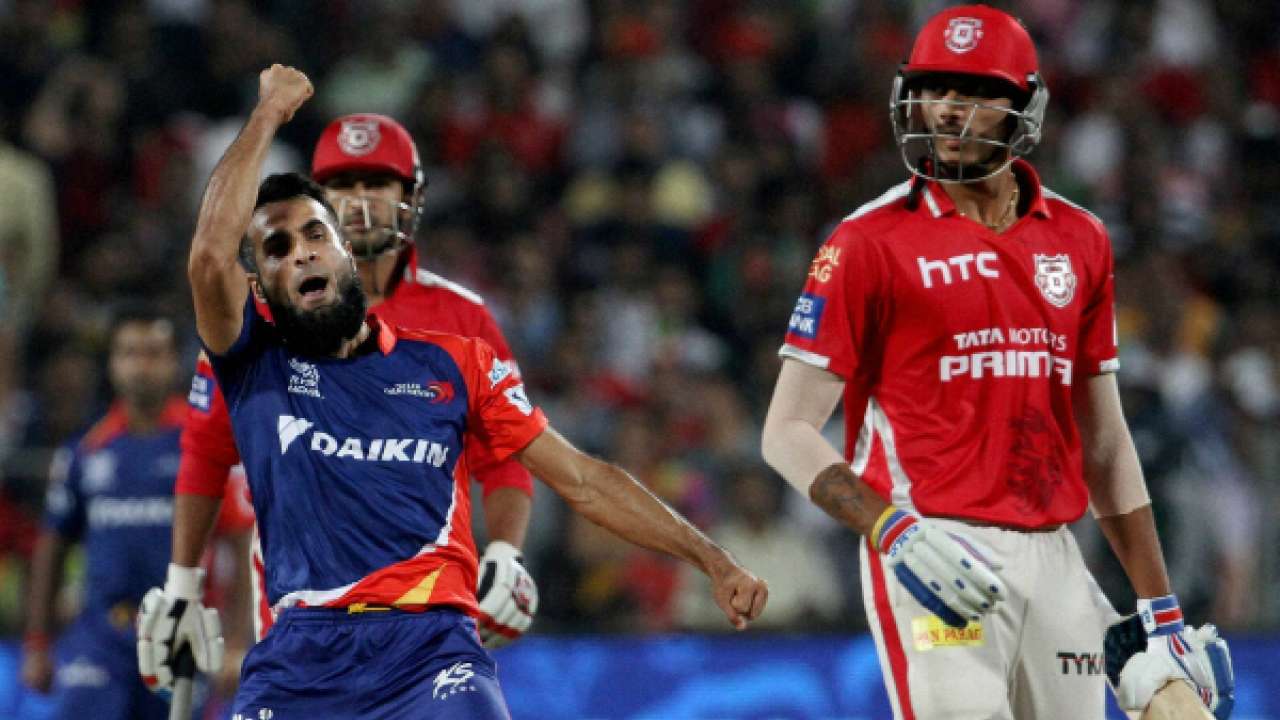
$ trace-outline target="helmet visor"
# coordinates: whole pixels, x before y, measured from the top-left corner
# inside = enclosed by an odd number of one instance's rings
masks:
[[[908,80],[899,75],[891,104],[891,116],[896,140],[905,164],[915,174],[943,182],[974,182],[986,179],[1006,169],[1014,157],[1029,153],[1039,136],[1040,119],[1028,112],[1039,96],[1033,93],[1031,99],[1012,85],[996,79],[978,76],[928,75]]]
[[[396,202],[385,198],[368,196],[340,197],[337,206],[338,218],[344,239],[351,243],[353,252],[358,259],[370,260],[386,252],[398,250],[411,240],[408,229],[412,227],[413,209],[406,202]]]

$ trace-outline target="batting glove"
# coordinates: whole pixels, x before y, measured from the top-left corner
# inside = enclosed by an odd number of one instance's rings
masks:
[[[528,630],[537,611],[539,598],[536,584],[524,565],[520,551],[509,543],[495,539],[487,547],[481,559],[477,596],[480,611],[479,632],[484,646],[491,649],[501,647],[517,639]]]
[[[963,628],[990,612],[998,601],[1007,596],[1004,584],[994,572],[1002,567],[991,552],[969,538],[942,529],[919,516],[890,505],[881,515],[869,536],[871,547],[885,555],[899,581],[921,605],[952,627]]]
[[[1176,596],[1171,595],[1160,598],[1138,600],[1138,613],[1108,628],[1105,640],[1107,674],[1120,707],[1126,711],[1139,712],[1144,711],[1156,692],[1173,680],[1186,681],[1218,720],[1228,720],[1234,704],[1234,674],[1227,642],[1219,637],[1215,626],[1207,624],[1198,629],[1185,627]]]
[[[175,683],[174,660],[184,645],[189,647],[198,670],[207,674],[217,672],[223,663],[224,645],[217,610],[203,607],[200,599],[204,570],[170,564],[164,589],[154,587],[144,596],[137,619],[137,651],[139,671],[146,685],[154,692],[168,695]]]

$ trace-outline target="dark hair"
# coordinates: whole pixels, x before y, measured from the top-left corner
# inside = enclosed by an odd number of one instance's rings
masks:
[[[337,220],[337,213],[327,199],[324,188],[306,175],[296,172],[273,174],[265,178],[260,185],[254,207],[255,211],[269,203],[303,197],[315,200],[322,205],[336,224]],[[248,272],[257,272],[253,246],[247,234],[242,238],[239,250],[239,262]]]
[[[177,347],[176,326],[171,316],[154,305],[146,302],[135,300],[128,300],[117,306],[112,314],[107,336],[108,348],[113,346],[119,331],[125,326],[131,324],[151,324],[163,322],[169,325],[174,334],[174,346]]]

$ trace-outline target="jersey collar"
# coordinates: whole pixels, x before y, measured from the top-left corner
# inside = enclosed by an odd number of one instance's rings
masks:
[[[419,266],[416,243],[408,246],[404,251],[407,257],[401,272],[402,276],[400,282],[409,285],[419,284],[417,278],[417,270]]]
[[[1052,215],[1043,194],[1040,179],[1034,168],[1022,158],[1013,160],[1012,169],[1021,181],[1021,188],[1024,192],[1029,189],[1032,194],[1029,206],[1029,214],[1049,219]],[[937,218],[957,213],[956,206],[941,184],[933,180],[928,180],[921,193],[924,204],[933,217]]]
[[[397,337],[394,331],[388,323],[380,319],[376,313],[371,313],[366,317],[372,333],[376,335],[379,350],[385,355],[389,355],[395,347],[397,341]]]
[[[101,448],[116,438],[127,433],[129,425],[128,410],[122,401],[116,400],[110,406],[107,412],[86,434],[84,442],[85,446],[92,449]],[[182,426],[188,415],[188,402],[179,396],[172,396],[166,402],[157,424],[157,429],[168,429]]]

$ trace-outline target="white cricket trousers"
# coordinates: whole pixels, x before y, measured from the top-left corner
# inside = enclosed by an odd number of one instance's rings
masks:
[[[931,517],[930,523],[975,539],[992,550],[1004,567],[999,572],[1010,595],[982,620],[961,631],[951,629],[922,607],[899,582],[881,554],[869,551],[864,539],[860,549],[863,599],[895,718],[899,720],[933,719],[1102,720],[1105,716],[1104,631],[1119,618],[1085,566],[1073,534],[1065,527],[1045,532],[1024,532],[972,525]]]

